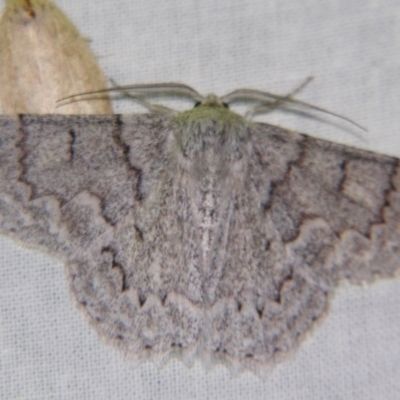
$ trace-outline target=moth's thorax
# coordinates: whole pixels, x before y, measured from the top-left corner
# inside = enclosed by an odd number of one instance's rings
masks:
[[[229,110],[225,105],[221,104],[215,96],[209,96],[206,102],[200,104],[191,110],[179,114],[173,121],[173,126],[176,143],[183,156],[191,160],[202,159],[203,161],[213,163],[213,158],[228,158],[233,160],[239,157],[240,149],[247,135],[248,123],[243,117]]]

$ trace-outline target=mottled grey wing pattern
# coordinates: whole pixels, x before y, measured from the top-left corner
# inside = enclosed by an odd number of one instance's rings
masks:
[[[234,133],[212,122],[197,131],[191,127],[192,139],[186,143],[184,127],[157,115],[145,114],[128,116],[42,116],[0,117],[0,229],[33,246],[39,246],[66,260],[73,293],[92,323],[103,336],[136,358],[164,357],[172,351],[183,355],[188,362],[196,355],[250,368],[265,365],[295,347],[303,335],[326,310],[329,296],[340,279],[346,278],[354,282],[370,281],[375,275],[390,276],[400,267],[400,230],[399,165],[397,159],[330,143],[262,124],[251,124]]]

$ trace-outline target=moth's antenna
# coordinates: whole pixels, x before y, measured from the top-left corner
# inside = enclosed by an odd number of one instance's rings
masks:
[[[284,100],[275,100],[266,104],[266,102],[258,106],[253,108],[246,113],[246,117],[250,119],[257,113],[266,113],[270,112],[279,107],[284,103],[288,101],[302,90],[315,78],[313,77],[307,77],[305,81],[301,83],[298,87],[286,95],[284,96]]]
[[[102,93],[110,92],[125,91],[132,91],[132,96],[143,96],[156,94],[160,94],[179,95],[191,98],[196,102],[205,102],[205,97],[201,95],[196,91],[188,85],[177,83],[161,83],[159,84],[139,84],[123,86],[119,86],[111,88],[96,91],[81,93],[74,95],[68,96],[63,98],[58,101],[59,102],[74,98],[79,96],[83,96]]]
[[[349,118],[303,101],[294,99],[293,96],[305,87],[313,78],[309,76],[301,85],[288,95],[284,96],[253,89],[238,89],[218,99],[220,102],[230,104],[234,102],[244,100],[257,101],[262,104],[250,111],[250,115],[265,111],[271,110],[278,107],[282,104],[287,103],[307,109],[313,110],[339,118],[348,122],[365,131],[368,130]],[[189,86],[184,84],[170,82],[172,83],[138,84],[123,86],[116,86],[111,88],[95,91],[81,93],[65,97],[57,101],[57,103],[84,96],[102,93],[132,91],[131,96],[148,108],[149,103],[139,99],[137,97],[157,94],[178,95],[187,97],[197,102],[203,103],[208,99]]]
[[[276,108],[276,104],[288,103],[296,105],[306,109],[314,110],[320,112],[339,118],[348,122],[365,131],[368,130],[349,118],[344,116],[327,110],[299,100],[294,99],[291,97],[305,86],[309,81],[308,78],[301,86],[292,93],[287,96],[283,96],[253,89],[238,89],[220,98],[221,102],[230,104],[236,101],[247,100],[262,102],[261,106],[254,109],[258,112],[265,106],[266,109],[270,109],[271,107]],[[270,99],[276,100],[276,102],[271,103]]]
[[[140,95],[136,95],[136,96],[129,92],[129,90],[124,89],[119,85],[112,79],[110,79],[111,84],[112,84],[114,89],[120,89],[121,93],[125,96],[132,99],[137,103],[148,109],[149,111],[159,113],[174,114],[178,114],[178,111],[172,109],[162,105],[158,104],[153,104],[143,99]],[[141,96],[145,97],[145,93]]]

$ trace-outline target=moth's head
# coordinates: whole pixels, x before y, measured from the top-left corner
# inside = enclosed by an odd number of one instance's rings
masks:
[[[188,125],[198,124],[205,125],[213,124],[229,126],[236,126],[241,128],[245,125],[245,121],[243,117],[234,112],[229,109],[229,105],[214,94],[210,94],[203,98],[198,100],[197,100],[193,108],[189,110],[178,113],[173,119],[178,123]]]
[[[225,102],[221,101],[221,99],[217,96],[213,94],[208,94],[203,101],[197,101],[194,106],[194,108],[199,107],[211,107],[218,108],[223,107],[227,109],[229,109],[229,104]]]

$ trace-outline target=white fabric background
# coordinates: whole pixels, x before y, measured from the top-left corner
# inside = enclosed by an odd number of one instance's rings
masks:
[[[242,86],[285,94],[311,74],[317,78],[297,97],[352,118],[369,129],[362,142],[335,120],[332,125],[279,112],[268,116],[268,121],[321,137],[400,157],[400,2],[396,0],[233,0],[168,0],[118,0],[112,1],[57,0],[57,4],[64,10],[91,41],[91,45],[106,75],[121,84],[151,82],[181,81],[204,93],[213,92],[222,94]],[[172,360],[161,369],[150,363],[137,366],[125,360],[122,354],[104,344],[88,325],[71,300],[62,264],[53,258],[24,248],[6,238],[0,237],[0,399],[305,399],[400,399],[400,278],[379,282],[367,288],[342,284],[333,300],[330,313],[305,342],[296,354],[261,378],[247,372],[235,377],[221,365],[207,372],[199,362],[190,370],[177,360]],[[132,104],[126,101],[115,105],[116,112],[130,112]]]

